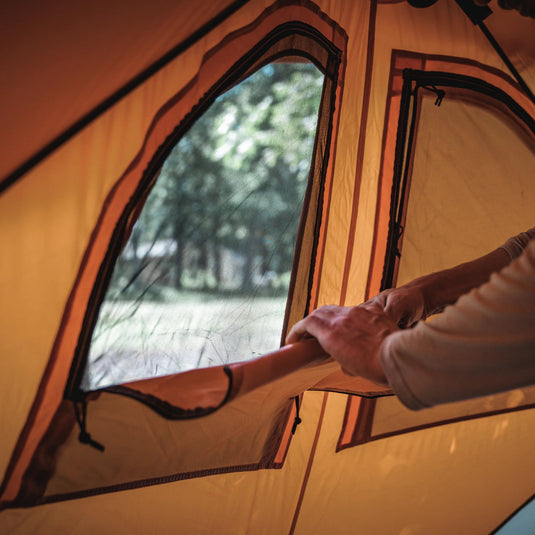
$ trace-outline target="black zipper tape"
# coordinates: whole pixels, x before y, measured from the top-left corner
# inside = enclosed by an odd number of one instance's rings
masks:
[[[229,70],[227,74],[215,84],[169,136],[155,154],[116,225],[104,259],[100,267],[90,296],[64,393],[64,398],[76,401],[83,401],[85,394],[80,387],[87,361],[91,337],[97,321],[99,311],[112,275],[116,260],[120,254],[129,230],[129,224],[132,215],[146,198],[156,179],[159,170],[173,148],[200,116],[204,113],[217,97],[237,83],[269,50],[277,42],[290,35],[305,35],[321,45],[328,53],[327,65],[319,66],[326,77],[337,76],[338,68],[341,58],[341,51],[316,29],[297,20],[280,26],[267,35],[254,49],[244,56]],[[299,51],[292,50],[287,53],[294,55]]]
[[[403,72],[403,86],[402,90],[396,142],[390,211],[389,228],[381,290],[391,288],[394,283],[394,279],[397,263],[401,255],[399,248],[399,241],[402,235],[405,202],[408,191],[409,174],[412,162],[414,139],[418,107],[418,94],[420,89],[433,91],[437,96],[436,105],[440,105],[447,92],[443,88],[458,88],[476,92],[492,98],[504,105],[535,135],[535,119],[519,104],[503,90],[483,80],[474,77],[441,71],[426,71],[406,69]],[[409,125],[409,114],[412,109],[411,120]]]

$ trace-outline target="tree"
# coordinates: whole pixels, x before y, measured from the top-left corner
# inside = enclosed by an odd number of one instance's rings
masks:
[[[308,177],[323,78],[312,64],[276,63],[263,68],[216,100],[183,137],[167,158],[117,263],[94,330],[84,382],[90,388],[187,369],[194,361],[198,367],[250,357],[272,349],[279,342],[282,325],[297,229]],[[267,279],[272,281],[279,297],[267,300],[255,299],[266,290]],[[199,297],[198,290],[218,292],[217,300],[204,303],[208,295]],[[223,297],[222,292],[237,294]]]
[[[152,277],[159,277],[178,288],[224,289],[222,270],[222,250],[231,250],[244,258],[241,291],[252,292],[255,280],[269,272],[279,275],[290,271],[298,221],[308,176],[322,83],[322,76],[312,64],[275,63],[266,66],[217,99],[197,121],[170,153],[134,229],[130,250],[139,266],[130,267],[129,285],[147,285],[148,266],[152,266]],[[165,268],[173,275],[163,275],[159,272]]]

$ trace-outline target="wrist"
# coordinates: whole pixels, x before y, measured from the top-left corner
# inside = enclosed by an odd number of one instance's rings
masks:
[[[418,293],[422,303],[422,319],[425,319],[430,316],[443,310],[446,305],[450,303],[450,297],[445,294],[445,290],[449,287],[443,281],[441,282],[438,274],[431,274],[415,280],[411,290]]]

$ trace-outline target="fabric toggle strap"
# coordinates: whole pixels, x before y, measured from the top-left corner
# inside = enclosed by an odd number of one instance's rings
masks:
[[[296,415],[294,421],[291,432],[292,435],[294,435],[299,424],[302,423],[302,419],[299,416],[300,403],[299,402],[299,396],[295,396]]]
[[[401,251],[399,248],[399,241],[404,231],[404,226],[397,222],[394,223],[395,240],[394,244],[396,257],[401,258]]]
[[[435,104],[436,106],[440,106],[444,97],[445,97],[446,93],[444,90],[440,89],[433,85],[422,85],[421,87],[425,89],[434,93],[435,93],[436,97]]]
[[[76,419],[80,428],[80,432],[78,437],[79,443],[86,444],[98,450],[103,452],[105,448],[102,444],[92,439],[91,435],[87,431],[86,427],[87,413],[87,404],[85,400],[79,401],[73,401],[73,403]]]

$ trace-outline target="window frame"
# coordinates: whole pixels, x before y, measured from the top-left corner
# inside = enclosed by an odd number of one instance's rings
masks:
[[[91,292],[75,351],[65,390],[64,398],[74,401],[82,401],[86,394],[80,387],[87,362],[92,333],[116,262],[127,241],[146,200],[158,177],[160,169],[172,150],[196,121],[212,104],[218,97],[267,64],[292,56],[300,56],[313,63],[324,74],[324,81],[314,142],[313,154],[298,233],[286,310],[283,326],[283,336],[292,318],[304,317],[310,309],[311,289],[313,279],[322,213],[323,197],[333,122],[337,83],[341,60],[341,51],[318,31],[305,23],[295,21],[279,25],[267,35],[248,53],[239,59],[220,80],[210,88],[190,112],[157,149],[137,185],[133,194],[124,208],[117,222]],[[299,291],[306,294],[306,298],[301,300],[299,310],[292,306],[294,294]],[[309,244],[307,254],[302,255],[304,241]],[[302,279],[298,289],[299,270]],[[321,139],[320,131],[327,139]]]
[[[59,494],[47,493],[47,487],[56,470],[56,464],[64,453],[64,446],[73,436],[90,445],[98,445],[87,433],[87,414],[98,408],[101,399],[124,399],[133,408],[147,406],[157,419],[162,417],[150,403],[137,404],[134,400],[101,391],[86,395],[77,388],[84,351],[111,271],[110,267],[125,241],[142,204],[167,153],[205,107],[223,91],[235,84],[252,69],[288,55],[300,55],[314,62],[325,76],[311,172],[299,229],[290,290],[287,318],[302,317],[311,303],[310,290],[317,281],[316,265],[321,260],[322,224],[326,211],[323,195],[330,187],[345,66],[346,34],[340,27],[312,4],[307,2],[297,5],[277,4],[267,9],[248,25],[228,35],[214,48],[205,53],[196,76],[163,105],[154,116],[138,153],[108,192],[85,252],[61,321],[46,369],[27,420],[20,434],[2,485],[2,507],[29,506],[107,492],[117,488],[117,484],[107,482],[97,488],[70,491]],[[288,356],[283,350],[265,358],[279,363],[273,370],[260,359],[250,361],[254,366],[233,365],[230,376],[222,369],[215,370],[224,377],[224,403],[214,406],[204,399],[202,406],[195,405],[197,393],[202,397],[204,374],[188,401],[196,407],[193,412],[185,410],[180,426],[221,408],[221,413],[228,413],[225,402],[300,369],[307,368],[288,398],[288,388],[260,407],[270,421],[263,424],[269,435],[261,457],[253,464],[241,465],[239,459],[217,468],[193,465],[163,478],[130,479],[119,483],[122,489],[131,488],[215,473],[264,468],[282,468],[291,437],[296,408],[293,398],[317,381],[317,373],[309,365],[325,358],[316,348],[305,348]],[[250,420],[251,434],[263,423],[254,418]],[[170,377],[185,379],[189,371]],[[257,43],[275,45],[259,49]],[[212,373],[214,367],[199,371]],[[242,56],[244,50],[252,51]]]
[[[414,139],[418,124],[422,91],[433,91],[437,96],[437,106],[447,95],[448,88],[465,90],[493,99],[501,111],[509,113],[524,124],[527,130],[535,134],[535,113],[533,105],[515,82],[501,72],[472,61],[446,56],[428,55],[399,50],[393,50],[384,126],[380,176],[377,196],[375,229],[365,298],[369,299],[381,291],[395,286],[402,249],[403,231],[410,188],[411,174],[415,148]],[[385,397],[384,403],[389,405],[392,392],[357,392],[348,397],[343,425],[337,444],[337,451],[395,435],[469,419],[533,408],[535,404],[535,389],[528,389],[525,404],[510,409],[498,395],[490,410],[477,400],[466,402],[471,405],[461,414],[454,411],[446,416],[429,417],[423,424],[419,419],[419,413],[413,415],[414,424],[387,432],[374,430],[374,419],[377,405]]]

